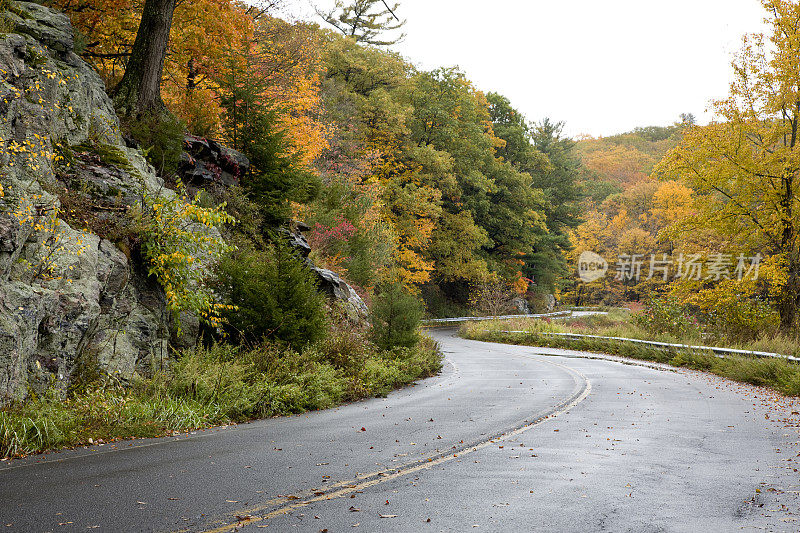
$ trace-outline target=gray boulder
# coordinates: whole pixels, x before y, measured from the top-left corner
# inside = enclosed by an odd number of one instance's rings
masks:
[[[74,33],[68,17],[62,13],[54,11],[38,4],[31,2],[12,2],[17,9],[6,11],[3,15],[13,26],[15,32],[29,36],[65,58],[74,50]]]
[[[345,282],[339,275],[330,270],[321,268],[313,267],[311,271],[315,272],[318,278],[320,288],[331,298],[342,303],[349,319],[355,322],[362,322],[367,319],[369,312],[368,308],[363,300],[350,285]]]
[[[518,313],[523,314],[530,314],[531,312],[530,308],[527,301],[521,297],[516,297],[511,300],[511,305]]]

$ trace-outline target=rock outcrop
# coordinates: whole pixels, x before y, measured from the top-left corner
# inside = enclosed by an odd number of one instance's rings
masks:
[[[514,310],[521,314],[530,314],[531,312],[530,308],[527,301],[521,297],[514,297],[510,303]]]
[[[350,285],[345,282],[339,275],[330,270],[316,267],[312,267],[312,269],[318,277],[319,286],[329,297],[342,303],[348,318],[354,322],[362,322],[366,320],[369,312],[367,307],[363,300]]]
[[[80,369],[91,367],[125,380],[150,371],[166,363],[168,344],[176,329],[171,322],[162,288],[142,271],[141,260],[124,240],[111,240],[114,233],[124,232],[124,213],[134,206],[142,206],[144,198],[175,198],[137,148],[125,144],[114,108],[97,73],[74,52],[74,35],[67,16],[33,2],[10,2],[11,8],[0,15],[13,32],[0,35],[0,220],[0,405],[47,389],[65,392]],[[245,156],[212,140],[187,136],[178,175],[191,187],[238,185],[251,165]],[[357,293],[334,272],[317,268],[309,261],[327,295],[341,301],[353,320],[364,321],[368,309]],[[199,327],[198,318],[182,313],[178,318],[185,335],[171,340],[178,347],[191,345]],[[298,225],[286,235],[306,258],[310,249],[301,232],[309,228]],[[219,240],[220,232],[199,228]],[[196,268],[205,268],[201,257]]]
[[[329,298],[341,303],[349,319],[356,323],[364,323],[368,320],[369,309],[358,293],[335,272],[327,269],[317,267],[309,257],[312,249],[303,233],[312,229],[303,222],[294,221],[289,228],[282,228],[280,231],[291,245],[306,262],[309,268],[316,274],[319,287]]]
[[[0,202],[0,403],[49,388],[66,389],[82,358],[97,363],[102,370],[127,379],[137,372],[145,372],[166,356],[168,333],[165,301],[161,289],[134,268],[129,257],[114,244],[59,218],[61,203],[58,194],[65,186],[91,192],[99,211],[140,201],[143,191],[160,195],[164,185],[138,151],[127,147],[121,137],[118,120],[101,78],[73,50],[73,33],[67,16],[30,2],[12,2],[12,9],[2,14],[13,27],[13,33],[0,34],[0,180],[3,187]],[[72,168],[63,171],[63,152],[86,143],[110,148],[118,159],[113,164],[89,156],[78,159]]]
[[[186,135],[184,139],[185,152],[183,152],[179,166],[178,173],[185,183],[200,186],[207,186],[211,184],[220,184],[226,186],[239,185],[242,177],[246,175],[250,167],[250,162],[243,154],[213,140],[190,135]]]

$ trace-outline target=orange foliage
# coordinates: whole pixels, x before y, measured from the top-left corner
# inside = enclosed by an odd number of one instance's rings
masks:
[[[220,136],[223,111],[219,102],[219,81],[222,70],[230,61],[232,54],[251,53],[259,59],[251,65],[259,69],[267,86],[263,98],[278,107],[279,123],[285,128],[291,149],[301,154],[301,163],[307,166],[325,147],[324,126],[318,121],[320,81],[322,69],[320,36],[310,24],[293,24],[271,17],[243,4],[230,0],[194,0],[176,5],[162,84],[162,96],[170,111],[185,122],[192,133],[208,136]],[[54,5],[68,14],[86,42],[84,57],[95,65],[108,86],[112,87],[121,79],[126,59],[135,39],[143,5],[142,0],[95,0],[77,3],[73,0],[53,0]]]
[[[326,129],[320,120],[320,87],[323,70],[321,38],[315,27],[306,23],[290,23],[274,17],[264,17],[256,23],[255,41],[258,45],[259,67],[267,86],[263,98],[273,102],[278,109],[279,123],[285,130],[291,149],[300,155],[300,164],[310,169],[311,164],[327,146]]]

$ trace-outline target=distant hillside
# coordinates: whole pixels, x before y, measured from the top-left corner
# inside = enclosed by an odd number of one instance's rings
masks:
[[[677,145],[684,127],[680,125],[664,126],[652,126],[637,128],[630,132],[607,137],[587,137],[579,139],[577,143],[577,150],[586,168],[584,185],[592,201],[601,202],[609,195],[622,192],[637,184],[647,180],[655,164],[662,159],[669,150]]]
[[[609,263],[613,272],[617,258],[626,254],[672,254],[675,245],[664,230],[684,213],[690,201],[691,191],[679,183],[672,181],[660,181],[650,176],[654,167],[680,141],[685,125],[674,125],[665,127],[655,126],[637,128],[630,132],[608,137],[579,139],[576,148],[584,166],[581,184],[586,194],[583,204],[582,217],[584,221],[571,235],[572,251],[570,257],[573,266],[581,252],[588,250],[601,254]],[[580,304],[601,302],[611,304],[638,299],[655,285],[652,280],[619,282],[612,273],[605,280],[585,285],[578,283],[576,275],[567,283],[563,294],[564,300]]]

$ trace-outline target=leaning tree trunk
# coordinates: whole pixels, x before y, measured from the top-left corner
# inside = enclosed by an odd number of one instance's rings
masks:
[[[796,331],[798,305],[800,305],[800,265],[796,257],[792,257],[789,262],[786,282],[783,288],[778,305],[778,308],[781,321],[781,329],[784,333],[791,334],[795,333]]]
[[[788,334],[793,334],[797,319],[797,309],[800,302],[800,252],[797,241],[797,230],[794,211],[796,176],[789,172],[782,180],[782,194],[780,200],[782,211],[782,231],[780,245],[780,249],[785,255],[787,262],[787,276],[785,284],[782,289],[778,305],[781,323],[781,331]],[[796,114],[792,123],[792,133],[789,147],[795,149],[798,138],[798,126],[800,119]],[[800,110],[800,100],[795,108]]]
[[[147,113],[162,113],[165,109],[161,96],[160,87],[166,53],[176,0],[146,0],[144,6],[141,20],[131,54],[127,64],[124,76],[114,90],[114,102],[119,112],[125,116],[140,116]]]

